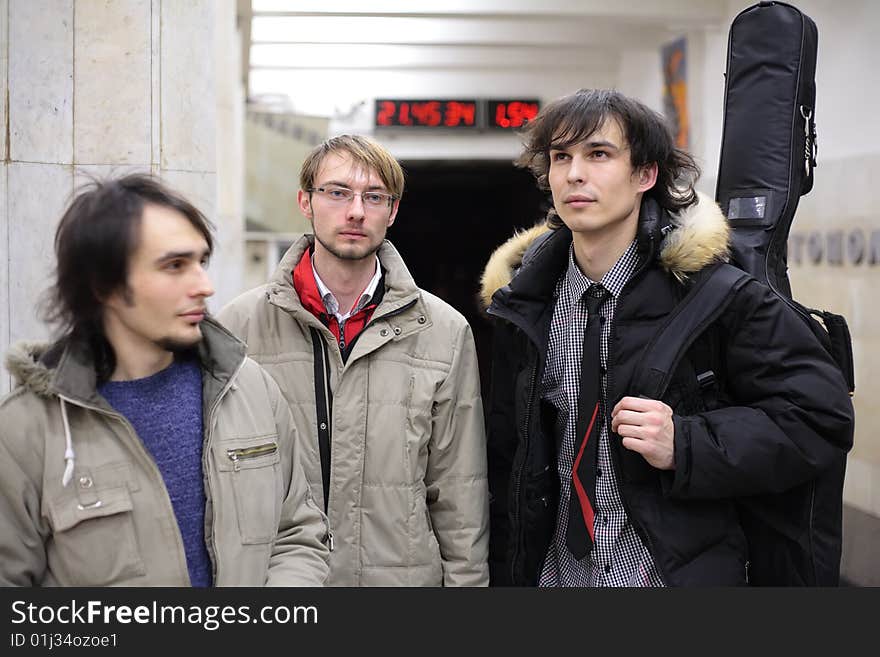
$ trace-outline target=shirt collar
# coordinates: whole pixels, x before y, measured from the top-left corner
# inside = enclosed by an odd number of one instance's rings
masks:
[[[339,321],[344,321],[367,305],[376,293],[376,289],[381,278],[381,268],[378,256],[374,256],[375,260],[375,269],[374,274],[350,312],[344,313],[340,313],[339,304],[335,296],[323,282],[314,267],[314,261],[312,258],[312,270],[319,293],[326,309],[328,313],[336,316]]]
[[[635,271],[638,264],[638,252],[637,241],[633,240],[615,264],[606,273],[599,282],[615,299],[620,293],[628,280]],[[574,256],[574,248],[573,243],[569,249],[569,263],[564,277],[565,283],[573,293],[573,299],[579,299],[587,290],[592,285],[596,283],[584,274],[577,265]]]

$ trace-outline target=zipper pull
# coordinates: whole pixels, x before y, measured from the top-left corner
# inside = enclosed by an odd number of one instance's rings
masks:
[[[233,470],[236,472],[240,471],[240,463],[239,456],[237,452],[233,450],[228,450],[227,453],[228,458],[233,462]]]
[[[799,109],[801,115],[804,120],[805,144],[804,156],[805,158],[805,175],[809,178],[813,162],[813,150],[811,130],[812,109],[804,107],[802,104]]]

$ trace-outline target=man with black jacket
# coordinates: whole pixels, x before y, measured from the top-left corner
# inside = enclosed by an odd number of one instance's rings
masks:
[[[483,299],[497,323],[488,424],[491,513],[490,566],[493,584],[556,586],[634,586],[735,585],[748,583],[749,551],[737,501],[759,495],[789,495],[797,502],[783,532],[799,540],[805,533],[803,486],[841,457],[852,445],[853,409],[840,371],[804,322],[764,285],[751,278],[676,370],[663,399],[643,399],[630,394],[632,376],[647,345],[684,294],[693,274],[727,257],[729,228],[716,204],[692,188],[699,171],[690,155],[676,147],[664,119],[642,104],[615,91],[582,90],[548,105],[527,127],[521,164],[531,167],[540,187],[552,193],[553,207],[546,222],[511,239],[492,256],[483,278]],[[697,349],[714,363],[711,394],[700,385]]]

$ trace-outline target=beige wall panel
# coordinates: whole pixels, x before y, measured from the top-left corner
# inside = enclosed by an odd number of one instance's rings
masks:
[[[854,339],[854,356],[856,360],[856,393],[854,397],[854,404],[856,412],[856,437],[852,455],[872,463],[880,469],[880,443],[876,430],[880,422],[880,411],[876,392],[880,383],[880,337],[866,337]]]
[[[880,173],[880,155],[870,154],[819,162],[814,191],[801,199],[790,241],[790,277],[795,298],[806,305],[841,313],[846,317],[852,334],[856,377],[856,391],[853,401],[856,413],[856,428],[854,446],[849,460],[844,498],[847,503],[870,514],[880,516],[880,442],[874,429],[880,424],[880,339],[877,332],[880,321],[880,305],[876,302],[880,281],[880,263],[870,265],[867,255],[872,231],[880,231],[880,218],[877,214],[874,190]],[[846,257],[846,238],[854,231],[860,231],[866,242],[866,254],[861,264],[852,264]],[[836,264],[828,262],[829,236],[839,230],[843,238],[843,262]],[[811,258],[810,240],[817,236],[823,255],[818,265]],[[800,253],[801,263],[796,262],[796,253]]]
[[[131,173],[142,173],[151,174],[151,169],[149,165],[144,164],[142,165],[78,165],[74,167],[74,176],[73,181],[75,190],[96,180],[101,181],[113,178],[118,178]]]
[[[6,128],[7,122],[8,82],[8,0],[0,0],[0,159],[6,160],[7,154],[7,132]]]
[[[123,2],[107,2],[103,0],[78,0],[75,7],[76,31],[74,49],[76,82],[74,96],[74,161],[78,164],[128,164],[149,162],[151,131],[151,75],[150,0],[127,0]]]
[[[843,160],[823,160],[820,140],[819,163],[815,175],[815,189],[802,199],[798,209],[798,223],[809,218],[817,222],[822,227],[836,226],[839,221],[852,217],[876,215],[876,199],[872,197],[871,192],[880,176],[880,155],[872,154],[851,156]]]
[[[7,130],[8,76],[8,0],[0,0],[0,349],[5,353],[9,339],[8,276],[8,224],[6,186],[7,164]],[[0,364],[0,396],[9,390],[10,380],[5,370]]]
[[[210,0],[193,0],[186,2],[164,0],[161,6],[161,144],[161,165],[163,169],[203,172],[215,170],[216,136],[215,130],[214,37],[214,3]]]
[[[217,205],[218,212],[238,215],[243,227],[244,189],[245,166],[244,159],[243,126],[243,111],[241,106],[218,109],[217,116],[218,141],[217,139],[218,156],[216,170],[218,178]],[[222,139],[225,127],[226,136]]]
[[[322,140],[327,136],[328,123],[326,118],[300,116],[276,117],[276,128],[265,125],[265,117],[251,116],[245,122],[245,216],[273,232],[296,232],[309,230],[309,223],[298,210],[297,195],[299,187],[299,172],[303,162],[314,146],[312,140]]]
[[[213,219],[216,227],[215,238],[215,251],[210,269],[211,278],[214,284],[216,292],[210,304],[212,311],[216,312],[224,305],[247,289],[247,285],[244,274],[244,243],[243,228],[240,214],[229,215],[225,214],[218,214]]]
[[[871,513],[876,517],[880,518],[880,466],[872,463],[870,466],[872,470],[871,477]]]
[[[72,168],[68,165],[9,163],[8,171],[9,244],[15,246],[9,250],[9,273],[10,341],[47,337],[48,331],[37,315],[40,296],[52,280],[54,261],[52,244],[57,223],[70,198],[72,187]]]
[[[867,513],[872,513],[872,484],[873,466],[869,463],[851,456],[847,464],[847,474],[844,487],[844,499],[847,504]]]
[[[240,77],[231,72],[241,71],[241,51],[238,32],[236,25],[235,7],[233,3],[217,3],[215,15],[215,62],[221,74],[217,76],[215,88],[216,122],[216,169],[218,180],[217,213],[231,216],[237,215],[243,228],[244,188],[244,116],[245,96]]]
[[[240,47],[235,19],[235,9],[232,3],[217,3],[216,8],[214,33],[215,63],[223,74],[218,76],[215,87],[216,193],[215,221],[217,228],[216,236],[217,240],[214,262],[210,270],[217,292],[211,306],[216,310],[246,289],[244,273],[244,111],[245,97],[239,76],[229,73],[240,70]]]
[[[233,73],[241,70],[241,51],[238,38],[236,22],[236,3],[228,2],[215,3],[214,20],[214,58],[218,73],[215,78],[216,106],[222,108],[228,108],[237,102],[241,84],[239,75]]]
[[[11,2],[9,6],[9,64],[8,73],[9,103],[8,112],[11,160],[48,163],[68,163],[72,161],[73,143],[72,109],[73,103],[73,0],[32,0]]]
[[[268,280],[267,271],[267,258],[268,250],[265,242],[261,241],[249,241],[245,243],[244,252],[244,278],[242,287],[246,290],[256,287],[263,284]]]
[[[151,42],[151,144],[150,163],[156,167],[161,167],[161,58],[160,54],[161,40],[161,14],[162,0],[151,0],[151,16],[150,20]]]
[[[161,170],[159,174],[164,182],[183,195],[201,211],[213,222],[216,209],[216,175],[212,173],[205,173],[170,170]]]
[[[9,288],[8,284],[9,266],[9,223],[7,213],[8,204],[7,193],[7,173],[8,165],[4,162],[0,162],[0,350],[4,355],[9,345]],[[2,365],[3,359],[0,355],[0,395],[5,394],[9,389],[10,379]]]

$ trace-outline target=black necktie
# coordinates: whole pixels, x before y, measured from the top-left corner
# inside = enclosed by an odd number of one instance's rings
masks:
[[[583,299],[587,308],[588,322],[584,335],[581,365],[576,434],[576,448],[572,471],[566,544],[573,555],[579,560],[589,553],[593,543],[594,506],[591,500],[595,495],[597,445],[602,419],[599,415],[599,406],[601,383],[600,343],[601,325],[598,309],[608,294],[607,290],[599,284],[594,284],[585,292]]]

